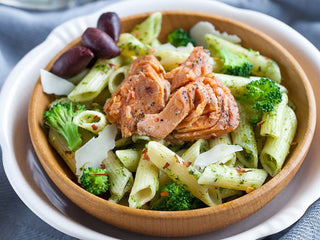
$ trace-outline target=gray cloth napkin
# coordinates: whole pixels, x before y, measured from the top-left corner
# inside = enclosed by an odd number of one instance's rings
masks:
[[[79,5],[74,8],[50,12],[45,12],[27,11],[0,5],[0,87],[1,87],[9,73],[15,65],[23,56],[40,43],[43,42],[52,29],[62,23],[72,18],[90,13],[100,9],[113,1],[97,1],[92,3],[84,5]],[[3,169],[3,165],[0,163],[0,239],[9,240],[20,239],[75,239],[56,230],[44,222],[28,209],[14,192],[7,179]],[[221,1],[234,6],[259,11],[272,16],[288,24],[299,32],[312,42],[320,50],[320,0],[223,0]],[[265,238],[269,240],[280,239],[320,239],[320,200],[317,200],[307,211],[302,218],[293,225],[279,233]],[[2,162],[2,156],[0,160]]]

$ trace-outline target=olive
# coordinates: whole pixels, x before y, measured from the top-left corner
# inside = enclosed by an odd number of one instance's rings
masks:
[[[95,55],[97,57],[109,59],[117,56],[120,55],[120,50],[116,43],[115,42],[108,34],[97,28],[87,28],[85,32],[82,35],[82,45],[92,50]]]
[[[52,73],[63,78],[69,78],[74,76],[83,71],[94,57],[94,56],[93,52],[89,49],[85,47],[81,46],[77,46],[70,49],[65,52],[55,61],[51,70]]]
[[[116,42],[119,40],[119,36],[121,31],[121,22],[119,16],[114,12],[106,12],[99,17],[97,25],[97,28],[105,32]]]

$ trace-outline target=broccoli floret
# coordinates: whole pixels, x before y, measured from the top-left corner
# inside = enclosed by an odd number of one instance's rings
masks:
[[[220,72],[231,75],[246,77],[249,76],[253,67],[253,65],[250,61],[249,62],[245,56],[239,56],[234,54],[229,50],[226,48],[222,48],[224,49],[218,49],[218,52],[223,60],[223,66]]]
[[[261,78],[251,82],[247,84],[246,88],[246,92],[245,92],[239,96],[239,100],[244,102],[246,114],[248,115],[248,118],[251,123],[256,123],[262,120],[262,112],[269,112],[273,110],[274,106],[282,101],[282,94],[279,86],[277,86],[275,82],[269,79],[265,78]]]
[[[192,195],[190,191],[185,189],[183,186],[175,184],[176,183],[170,182],[160,187],[160,188],[158,192],[158,198],[155,199],[157,200],[152,201],[151,204],[150,209],[152,210],[169,211],[176,211],[187,210],[192,209],[193,205],[194,202],[196,198]]]
[[[98,168],[94,169],[90,167],[84,169],[83,174],[80,179],[81,186],[87,191],[95,195],[100,195],[106,192],[109,188],[109,180],[106,171],[106,169],[102,169]]]
[[[183,46],[188,46],[186,45],[190,42],[193,46],[197,46],[196,45],[195,41],[191,38],[190,37],[188,33],[182,29],[176,29],[168,35],[168,42],[172,44],[172,45],[176,47]]]
[[[74,150],[81,145],[82,141],[81,137],[78,131],[78,126],[73,123],[73,119],[79,112],[86,110],[82,105],[78,104],[74,105],[71,101],[70,103],[58,103],[56,104],[43,114],[43,119],[44,125],[55,130],[64,137],[68,144],[69,149],[73,151]]]

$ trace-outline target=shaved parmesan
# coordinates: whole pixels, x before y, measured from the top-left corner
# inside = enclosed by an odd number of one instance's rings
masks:
[[[82,174],[84,168],[90,167],[95,168],[99,167],[103,160],[107,157],[108,151],[115,147],[115,138],[117,133],[117,129],[115,125],[108,125],[99,133],[98,137],[90,139],[89,141],[75,152],[76,168],[76,175],[80,178]]]
[[[216,30],[214,26],[210,23],[205,21],[201,21],[196,24],[190,29],[190,34],[191,38],[195,40],[197,44],[197,45],[206,47],[205,39],[205,35],[208,34],[212,34],[234,43],[240,43],[241,41],[241,39],[236,35],[232,35],[225,32],[221,33],[220,31]]]
[[[196,159],[194,163],[194,167],[199,168],[197,169],[202,170],[208,165],[214,163],[224,163],[230,160],[232,154],[239,151],[242,151],[243,149],[242,147],[238,145],[218,144],[209,150],[199,155],[197,159]]]
[[[41,69],[40,71],[41,77],[41,82],[43,89],[44,92],[48,94],[63,95],[68,95],[75,87],[76,86],[72,83],[49,72],[45,70]]]

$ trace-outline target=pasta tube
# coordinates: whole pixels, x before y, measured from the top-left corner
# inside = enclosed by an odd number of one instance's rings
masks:
[[[129,197],[129,206],[133,208],[140,208],[146,203],[153,199],[159,187],[159,170],[149,159],[142,155],[140,159],[136,174],[135,180]]]
[[[208,186],[202,186],[198,184],[197,179],[194,175],[189,173],[187,166],[180,162],[182,159],[169,149],[163,145],[155,141],[151,141],[148,145],[148,155],[152,163],[164,172],[174,181],[178,184],[182,185],[191,192],[194,196],[198,198],[202,201],[209,206],[213,206],[221,203],[221,199],[217,199],[217,194],[210,194]]]
[[[249,192],[261,186],[264,182],[268,174],[265,170],[261,169],[251,168],[229,167],[225,165],[213,164],[207,166],[197,182],[200,184],[204,184],[219,187],[225,188],[245,191]]]
[[[111,151],[109,151],[107,157],[107,158],[102,161],[102,164],[104,164],[106,170],[109,177],[110,185],[110,190],[111,196],[108,200],[116,203],[120,201],[126,192],[127,192],[131,189],[133,182],[133,177],[131,172],[123,166],[119,160],[117,159],[115,154]]]
[[[123,56],[131,60],[135,59],[137,57],[146,55],[148,50],[151,47],[149,46],[144,44],[132,35],[133,34],[127,33],[122,33],[119,38],[118,45],[121,51],[121,56]]]
[[[73,173],[76,175],[76,166],[75,153],[68,148],[68,145],[66,141],[63,136],[51,128],[50,127],[49,134],[49,141],[50,143],[55,149],[65,162]]]
[[[259,52],[247,49],[237,44],[235,44],[212,34],[205,35],[205,40],[209,50],[215,56],[217,56],[217,49],[226,48],[236,55],[245,55],[250,62],[252,62],[253,66],[252,73],[257,76],[270,78],[272,80],[278,83],[280,83],[282,80],[279,66],[272,60],[261,55]]]
[[[276,104],[274,108],[271,112],[263,113],[261,128],[260,133],[261,136],[280,137],[281,133],[283,119],[285,112],[286,107],[288,103],[288,98],[287,94],[283,93],[282,96],[282,101],[278,104]]]
[[[109,78],[108,84],[108,88],[111,94],[116,91],[117,88],[126,77],[128,73],[129,69],[129,66],[123,66],[112,72]]]
[[[131,33],[134,36],[140,41],[145,44],[152,45],[153,42],[157,40],[158,37],[161,30],[162,14],[159,12],[155,12],[144,21],[134,27]]]
[[[73,122],[74,124],[96,134],[102,130],[103,130],[107,123],[106,120],[105,115],[97,111],[90,110],[87,110],[83,111],[76,116],[74,117]]]
[[[123,164],[128,170],[132,172],[136,172],[140,158],[141,154],[141,152],[140,150],[132,149],[125,149],[123,150],[117,150],[115,153],[116,155]]]
[[[106,86],[107,86],[109,77],[110,75],[113,71],[113,65],[109,65],[109,60],[103,59],[98,59],[96,63],[89,72],[73,90],[68,96],[69,99],[74,102],[87,102],[92,100],[99,95]]]
[[[284,117],[283,121],[281,125],[282,126],[281,137],[276,138],[268,137],[265,145],[262,150],[260,157],[260,161],[264,169],[273,177],[278,173],[279,173],[285,160],[285,159],[289,152],[290,146],[295,134],[297,126],[297,120],[294,111],[290,107],[286,106],[285,108]]]
[[[205,151],[208,145],[208,144],[207,140],[201,139],[199,140],[198,140],[189,148],[181,155],[182,159],[188,162],[194,163],[194,162],[198,157],[200,154],[201,153]]]
[[[245,112],[241,110],[241,106],[242,105],[238,104],[240,112],[240,120],[239,125],[236,130],[235,130],[231,133],[233,144],[241,146],[244,149],[240,152],[236,153],[238,159],[244,166],[253,168],[257,168],[258,164],[258,151],[254,133],[253,128],[250,123],[246,120]]]
[[[230,89],[231,92],[236,98],[247,91],[246,86],[251,82],[255,80],[259,80],[261,78],[257,77],[253,77],[247,78],[243,77],[235,76],[224,74],[216,73],[212,73],[213,76],[219,80],[226,86]],[[280,91],[284,93],[286,93],[288,92],[286,88],[285,87],[281,85],[276,83],[277,86],[280,87]]]

